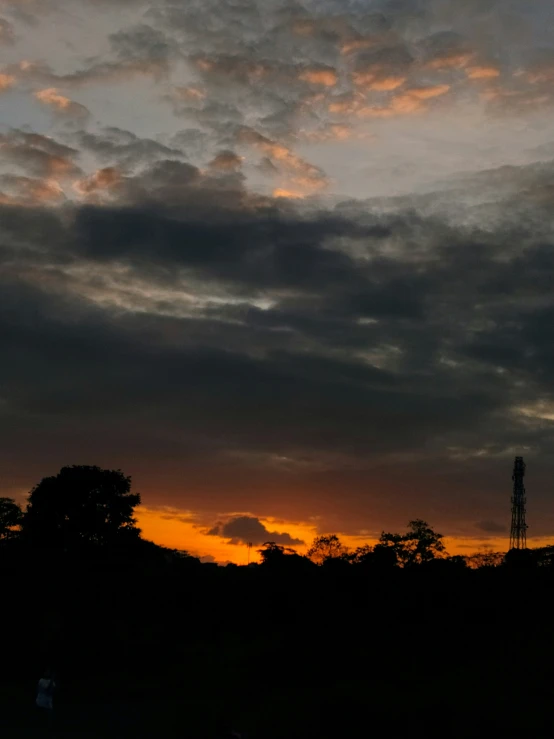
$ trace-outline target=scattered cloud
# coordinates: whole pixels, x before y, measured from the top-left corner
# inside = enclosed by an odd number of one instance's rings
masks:
[[[46,178],[69,176],[80,171],[75,161],[78,154],[77,150],[60,143],[51,137],[14,129],[6,134],[0,134],[0,151],[4,161],[22,169],[33,175]]]
[[[312,68],[303,70],[299,75],[299,79],[314,85],[321,85],[327,87],[332,87],[336,85],[338,81],[338,77],[336,72],[334,69],[326,68]]]
[[[244,159],[235,153],[235,152],[228,150],[217,152],[217,154],[210,163],[211,169],[226,171],[235,170],[241,166]]]
[[[15,85],[16,80],[15,76],[8,74],[0,73],[0,93],[4,91],[9,89]]]
[[[207,535],[216,536],[227,539],[229,544],[246,544],[261,545],[268,541],[287,546],[304,545],[304,541],[292,537],[287,532],[269,531],[259,518],[245,515],[232,518],[224,523],[219,523],[207,531]]]
[[[401,115],[408,115],[423,112],[426,108],[426,101],[446,95],[450,91],[450,86],[446,84],[428,86],[408,89],[401,94],[393,96],[387,104],[383,106],[365,106],[357,108],[356,112],[359,117],[366,118],[386,118]]]
[[[326,188],[328,184],[327,177],[321,169],[304,160],[296,154],[287,146],[262,135],[249,127],[242,127],[239,131],[237,137],[239,143],[251,145],[267,156],[271,162],[290,176],[292,184],[298,186],[302,191],[315,192]]]
[[[58,203],[66,199],[63,190],[58,181],[54,179],[41,179],[10,175],[0,176],[0,202],[6,205],[15,205],[23,207],[34,207],[38,206]]]
[[[59,113],[73,117],[83,118],[89,116],[89,112],[85,106],[75,102],[63,95],[55,88],[47,88],[34,93],[35,98],[45,105],[50,107]]]
[[[466,74],[469,79],[475,80],[479,80],[494,79],[500,76],[500,71],[497,67],[491,66],[473,66],[465,68]]]
[[[73,187],[79,194],[84,196],[94,194],[100,191],[109,191],[118,187],[121,183],[121,173],[116,167],[108,167],[103,169],[98,170],[88,177],[78,180],[73,183]]]

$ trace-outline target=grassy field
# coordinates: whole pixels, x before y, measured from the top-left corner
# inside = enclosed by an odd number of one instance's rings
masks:
[[[60,681],[54,737],[180,737],[184,739],[219,739],[223,722],[244,732],[248,739],[345,739],[376,736],[469,737],[518,737],[544,739],[554,734],[552,715],[554,640],[552,636],[550,598],[553,578],[523,574],[483,576],[473,573],[452,579],[400,575],[385,581],[319,576],[311,580],[263,577],[242,572],[176,582],[158,577],[139,578],[121,585],[116,576],[58,590],[55,598],[48,587],[33,595],[53,617],[47,622],[59,624],[55,637],[48,643],[40,614],[15,593],[1,616],[12,620],[4,626],[4,656],[0,690],[0,738],[45,736],[45,729],[33,725],[35,685],[45,661],[53,656]]]

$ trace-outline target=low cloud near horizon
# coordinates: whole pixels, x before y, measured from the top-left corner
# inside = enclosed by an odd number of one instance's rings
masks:
[[[217,536],[228,540],[229,544],[244,544],[261,545],[269,541],[286,546],[303,545],[306,543],[300,539],[296,539],[286,532],[270,531],[265,526],[258,518],[250,516],[237,516],[224,523],[218,523],[205,533],[209,536]]]

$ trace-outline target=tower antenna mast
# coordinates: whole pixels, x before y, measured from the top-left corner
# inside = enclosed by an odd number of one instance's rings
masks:
[[[525,473],[526,466],[522,457],[516,457],[514,463],[513,474],[512,478],[513,482],[513,491],[511,500],[512,504],[512,515],[510,537],[510,549],[526,549],[527,544],[526,539],[527,526],[526,521],[526,494],[523,480]]]

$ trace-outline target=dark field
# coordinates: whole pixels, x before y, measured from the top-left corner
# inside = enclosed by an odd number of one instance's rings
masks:
[[[2,573],[2,683],[0,723],[2,737],[61,736],[84,737],[181,737],[217,739],[226,725],[242,731],[250,739],[387,736],[488,737],[549,737],[553,735],[554,653],[550,599],[554,581],[550,572],[496,569],[445,573],[397,570],[376,574],[353,569],[282,573],[258,569],[198,567],[172,569],[75,563],[58,568],[31,566],[5,567]],[[59,679],[55,725],[50,731],[34,726],[35,683],[46,665],[54,666]]]

